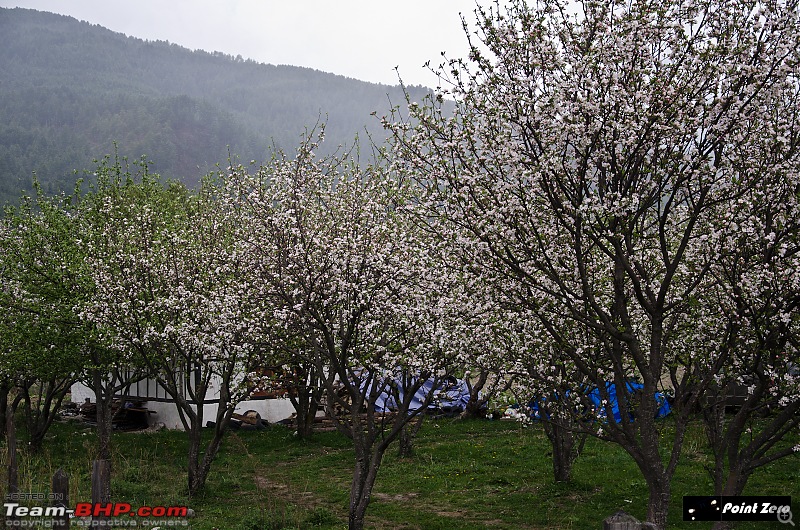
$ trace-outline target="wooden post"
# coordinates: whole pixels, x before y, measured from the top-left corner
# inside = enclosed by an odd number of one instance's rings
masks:
[[[642,524],[634,517],[621,510],[605,519],[603,523],[603,530],[641,530]]]
[[[92,488],[91,495],[92,504],[104,504],[110,502],[110,492],[108,486],[110,482],[111,470],[111,462],[108,460],[94,460],[93,465],[91,483]]]
[[[69,507],[69,481],[67,473],[63,469],[59,468],[52,477],[51,500],[51,506]],[[52,523],[52,528],[70,528],[69,517],[66,513],[62,516],[54,516]]]
[[[111,469],[111,460],[93,460],[93,466],[91,482],[91,500],[94,505],[101,504],[109,504],[111,495],[110,489]],[[91,520],[106,520],[111,517],[93,516]]]

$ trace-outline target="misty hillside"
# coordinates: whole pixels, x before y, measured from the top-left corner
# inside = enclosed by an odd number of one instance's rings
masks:
[[[48,193],[71,189],[77,177],[73,170],[93,169],[92,160],[111,152],[115,142],[121,154],[135,160],[144,154],[154,163],[153,170],[165,176],[178,178],[192,185],[216,163],[225,164],[229,151],[245,161],[264,159],[271,145],[293,150],[301,134],[321,120],[327,122],[324,150],[333,151],[340,144],[351,144],[357,133],[363,138],[365,125],[379,140],[385,136],[372,112],[384,113],[404,100],[401,88],[368,83],[307,68],[267,65],[218,53],[194,51],[166,42],[144,41],[62,15],[19,8],[0,8],[0,119],[0,203],[16,199],[24,189],[29,192],[34,171]],[[419,98],[425,90],[418,86],[410,90]]]

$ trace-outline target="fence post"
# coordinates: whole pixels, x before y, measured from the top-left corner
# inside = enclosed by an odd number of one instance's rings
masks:
[[[93,465],[91,481],[91,499],[93,505],[107,505],[110,501],[111,494],[110,489],[111,467],[111,461],[103,459],[93,460]],[[92,520],[108,520],[112,517],[103,515],[93,515]]]
[[[51,491],[52,495],[51,506],[69,508],[69,481],[67,473],[60,468],[53,474]],[[53,528],[69,528],[69,515],[65,513],[64,514],[53,517]]]
[[[107,504],[110,500],[110,493],[107,486],[110,482],[111,468],[111,462],[108,460],[94,460],[93,463],[91,481],[91,500],[93,504]]]

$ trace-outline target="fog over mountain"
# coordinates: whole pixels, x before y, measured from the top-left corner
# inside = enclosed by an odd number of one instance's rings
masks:
[[[118,148],[119,154],[135,160],[145,154],[153,163],[152,170],[166,177],[178,178],[192,186],[216,164],[226,164],[230,152],[245,161],[269,156],[271,146],[293,151],[303,133],[321,122],[326,122],[326,139],[321,151],[331,153],[341,144],[352,144],[356,135],[372,134],[378,141],[385,136],[376,117],[388,113],[392,105],[404,103],[402,87],[368,83],[307,68],[268,65],[222,54],[194,51],[166,42],[137,39],[65,16],[19,8],[0,8],[0,30],[5,44],[0,48],[0,202],[14,201],[24,191],[31,192],[32,174],[36,173],[46,192],[70,191],[82,170],[94,168],[94,160]],[[415,99],[421,99],[427,91],[422,87],[409,87]]]

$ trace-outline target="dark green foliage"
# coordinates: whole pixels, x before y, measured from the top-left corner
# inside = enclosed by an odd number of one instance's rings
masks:
[[[115,141],[121,155],[135,160],[144,154],[154,163],[153,169],[166,177],[180,179],[192,187],[216,163],[226,164],[229,152],[247,161],[265,159],[272,144],[291,150],[305,131],[320,121],[326,122],[327,140],[322,149],[331,152],[340,144],[351,144],[355,135],[364,131],[365,125],[379,139],[384,138],[379,121],[371,113],[386,114],[392,103],[405,101],[400,88],[371,84],[306,68],[269,65],[238,59],[216,52],[192,51],[167,42],[154,42],[133,38],[65,16],[19,8],[0,8],[0,35],[4,35],[0,53],[0,204],[18,199],[22,191],[31,192],[32,173],[36,172],[46,194],[71,190],[77,177],[74,171],[95,166],[91,161],[111,151]],[[421,86],[411,93],[423,93]]]

